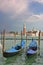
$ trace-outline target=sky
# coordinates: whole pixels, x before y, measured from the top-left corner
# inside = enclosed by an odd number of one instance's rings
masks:
[[[26,27],[27,31],[32,30],[33,26],[36,30],[40,30],[43,31],[43,0],[0,0],[0,31],[1,31],[5,29],[7,31],[17,31],[15,32],[19,31],[18,32],[22,30],[23,30],[23,25],[26,24]]]

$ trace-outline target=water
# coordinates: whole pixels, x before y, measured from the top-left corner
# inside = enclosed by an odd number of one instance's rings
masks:
[[[24,50],[20,53],[19,54],[9,58],[4,58],[2,54],[2,50],[0,48],[0,65],[43,65],[43,40],[41,40],[40,43],[40,56],[37,55],[29,57],[26,56]],[[7,49],[11,48],[11,46],[15,45],[20,42],[22,40],[15,40],[17,41],[11,40],[6,40],[5,43],[5,49]],[[27,43],[25,43],[25,47],[29,45],[27,44],[29,44],[31,40],[27,40]],[[0,42],[1,44],[1,39]],[[42,38],[42,37],[41,36],[41,38]],[[37,42],[38,44],[38,41]],[[16,44],[15,43],[16,41]]]

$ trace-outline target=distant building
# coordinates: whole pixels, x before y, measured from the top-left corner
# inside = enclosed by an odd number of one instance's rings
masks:
[[[43,36],[43,32],[41,32],[41,36]]]
[[[25,33],[28,35],[31,36],[38,36],[39,32],[40,31],[37,31],[33,26],[33,29]]]
[[[26,34],[30,36],[38,36],[39,32],[39,30],[36,30],[33,26],[33,29],[29,31],[26,31],[26,23],[25,25],[24,23],[23,28],[22,34],[26,36]]]
[[[36,32],[36,36],[40,35],[39,34],[39,30]]]
[[[38,36],[39,32],[39,30],[36,30],[33,26],[32,32],[32,36]]]
[[[27,35],[32,36],[36,36],[37,31],[30,31],[26,32]]]

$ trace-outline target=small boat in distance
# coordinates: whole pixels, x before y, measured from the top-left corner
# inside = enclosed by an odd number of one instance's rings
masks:
[[[16,46],[12,46],[11,49],[3,51],[3,56],[5,57],[9,57],[14,56],[24,49],[25,41],[23,40],[22,39],[21,43],[17,44]]]
[[[27,56],[32,55],[36,54],[37,50],[37,43],[33,38],[32,40],[28,47],[27,46],[26,55],[29,55]]]

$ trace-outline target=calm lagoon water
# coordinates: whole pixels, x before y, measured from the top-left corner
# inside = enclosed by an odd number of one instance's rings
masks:
[[[26,48],[26,46],[28,46],[31,40],[27,40],[27,43],[25,39],[25,49],[19,54],[9,58],[4,58],[2,52],[1,53],[2,50],[0,48],[0,65],[43,65],[43,40],[40,40],[40,56],[36,55],[37,56],[28,57],[26,56],[24,51]],[[8,49],[12,47],[10,46],[14,46],[16,44],[21,42],[21,40],[15,40],[17,41],[13,40],[9,39],[11,40],[5,40],[5,49]],[[0,42],[1,44],[1,39]],[[30,37],[29,36],[29,38],[30,38]],[[42,37],[41,36],[41,38],[42,38]],[[38,41],[37,42],[38,44]]]

